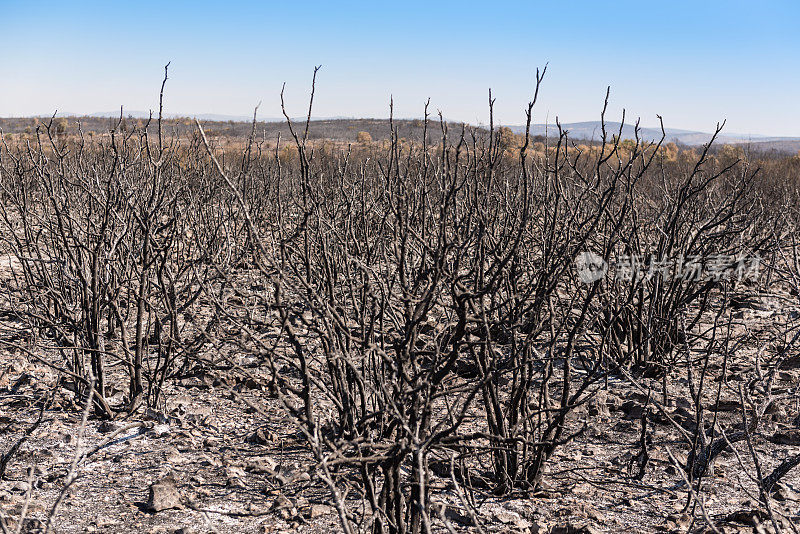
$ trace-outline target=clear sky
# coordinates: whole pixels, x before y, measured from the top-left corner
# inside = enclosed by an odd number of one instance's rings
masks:
[[[623,107],[646,126],[657,125],[656,113],[663,115],[667,127],[710,131],[718,120],[728,118],[727,132],[791,136],[800,136],[800,1],[640,1],[418,2],[217,1],[60,2],[0,0],[0,117],[51,113],[56,110],[78,113],[156,109],[164,63],[172,61],[164,106],[168,113],[249,115],[260,100],[260,118],[279,117],[279,88],[285,81],[289,114],[303,116],[313,65],[320,65],[315,116],[387,117],[390,94],[398,117],[420,116],[426,98],[449,119],[480,123],[488,121],[487,90],[493,89],[499,123],[523,124],[523,108],[532,91],[535,67],[550,63],[533,121],[544,122],[558,116],[563,123],[598,119],[607,85],[613,89],[609,117],[617,120]]]

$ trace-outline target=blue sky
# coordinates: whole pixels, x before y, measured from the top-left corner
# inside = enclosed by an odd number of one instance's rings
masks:
[[[85,113],[118,109],[155,110],[164,63],[172,61],[164,106],[169,113],[249,115],[260,100],[259,117],[278,117],[280,85],[286,81],[287,104],[291,115],[303,115],[313,66],[320,64],[315,116],[387,117],[390,94],[394,96],[396,117],[420,116],[426,99],[449,119],[480,123],[488,122],[487,91],[493,89],[499,123],[522,124],[525,104],[532,93],[535,67],[550,63],[533,121],[559,118],[565,122],[598,120],[607,85],[613,89],[608,118],[618,119],[623,107],[646,126],[657,124],[656,113],[663,115],[667,127],[710,131],[718,120],[728,118],[727,132],[800,137],[800,2],[781,1],[605,2],[390,2],[256,2],[231,0],[224,2],[101,2],[57,2],[0,0],[0,60],[0,116],[47,114],[58,110]]]

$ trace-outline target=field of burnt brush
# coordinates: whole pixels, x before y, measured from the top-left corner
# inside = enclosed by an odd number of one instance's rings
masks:
[[[400,533],[477,531],[570,532],[622,531],[793,532],[800,508],[800,409],[798,193],[800,163],[794,159],[757,162],[734,150],[679,150],[658,142],[622,140],[610,130],[592,145],[576,145],[565,132],[542,143],[504,130],[473,130],[429,118],[426,111],[423,139],[333,145],[309,139],[313,123],[290,123],[289,139],[264,139],[255,132],[241,151],[228,152],[198,124],[189,135],[169,135],[155,122],[86,139],[78,129],[57,132],[45,120],[28,140],[4,140],[0,153],[0,315],[0,526],[3,532],[159,531],[163,532],[326,531]]]

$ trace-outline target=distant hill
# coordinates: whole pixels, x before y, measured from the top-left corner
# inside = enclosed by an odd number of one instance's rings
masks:
[[[343,142],[356,142],[359,132],[366,132],[370,138],[376,141],[388,139],[390,135],[389,121],[385,119],[334,119],[313,119],[309,129],[309,139],[326,139]],[[235,138],[247,138],[252,132],[252,118],[248,120],[214,120],[220,117],[213,115],[197,116],[208,135]],[[92,115],[76,116],[58,113],[58,117],[67,120],[67,132],[76,132],[79,122],[84,133],[105,133],[117,127],[120,116],[103,113],[97,113]],[[256,126],[256,136],[260,139],[276,140],[279,135],[283,142],[291,140],[291,134],[285,119],[259,119]],[[28,117],[26,118],[0,118],[0,130],[7,134],[24,133],[32,133],[38,125],[47,124],[51,117]],[[396,119],[394,125],[400,138],[421,142],[424,132],[423,121],[413,119]],[[174,134],[185,135],[195,131],[194,118],[178,115],[170,115],[165,117],[163,126],[168,135]],[[146,124],[149,114],[138,114],[123,112],[124,123],[123,127],[128,128],[135,126],[141,128]],[[434,142],[440,139],[441,133],[438,122],[429,124],[428,131],[428,139]],[[451,135],[459,135],[459,124],[449,123]],[[291,119],[299,127],[307,120],[303,117]],[[154,119],[149,126],[150,131],[155,131],[156,125]]]
[[[202,121],[227,122],[231,121],[236,122],[248,122],[252,120],[252,116],[212,114],[205,114],[195,115],[187,114],[165,113],[164,118],[174,119],[187,117],[196,118]],[[150,112],[140,111],[130,111],[122,109],[124,117],[131,117],[139,119],[145,119],[150,116]],[[93,113],[87,116],[94,117],[119,117],[120,113],[118,110],[109,112],[99,112]],[[279,118],[268,118],[259,120],[270,122],[280,120]],[[58,116],[76,116],[75,114],[69,113],[58,113]],[[157,111],[153,113],[153,117],[157,118],[158,114]]]
[[[389,125],[387,119],[364,119],[336,117],[313,119],[309,133],[312,138],[345,141],[355,141],[358,132],[365,131],[375,140],[389,138]],[[205,124],[208,131],[218,135],[245,137],[252,131],[251,117],[211,114],[191,116],[165,113],[165,128],[175,132],[186,132],[194,129],[193,121],[186,121],[187,117],[196,118]],[[716,145],[737,144],[758,153],[781,155],[798,153],[800,149],[800,137],[776,137],[730,133],[723,133],[716,139]],[[81,116],[68,113],[58,113],[57,117],[67,117],[71,125],[80,121],[84,131],[105,132],[115,127],[120,112],[100,112]],[[597,141],[602,137],[600,121],[565,123],[561,125],[573,140]],[[711,133],[680,129],[667,128],[665,142],[672,142],[686,146],[697,146],[707,143],[712,137]],[[257,134],[269,138],[275,138],[280,133],[282,139],[287,140],[290,134],[283,118],[266,118],[258,117]],[[417,140],[422,139],[422,122],[417,119],[395,119],[395,125],[399,130],[400,137]],[[35,118],[31,117],[21,118],[0,118],[0,129],[7,133],[31,131]],[[554,137],[559,129],[553,124],[532,124],[531,135],[539,137]],[[659,128],[640,128],[639,138],[646,141],[654,141],[661,138],[662,133]],[[145,121],[150,116],[149,112],[122,110],[126,120]],[[609,138],[619,132],[620,122],[606,122],[606,132]],[[622,130],[622,137],[629,140],[635,137],[634,124],[625,124]],[[438,124],[430,124],[429,139],[436,139],[440,134]],[[524,126],[510,125],[510,129],[516,133],[524,133]],[[449,122],[451,135],[459,130],[459,123]],[[301,123],[305,121],[305,117],[298,117],[291,120]],[[41,122],[47,122],[50,117],[40,117]]]
[[[800,139],[794,138],[774,138],[766,140],[755,140],[745,143],[739,143],[745,145],[745,149],[755,153],[781,155],[797,154],[800,153]]]
[[[243,115],[207,114],[171,113],[164,113],[163,118],[169,119],[196,118],[201,121],[224,122],[240,122],[251,123],[252,119],[252,115],[247,116]],[[97,112],[86,115],[82,115],[70,112],[57,112],[56,117],[77,117],[81,116],[97,118],[118,118],[120,114],[119,110],[115,111]],[[146,119],[150,117],[150,111],[131,110],[123,109],[123,116],[138,119]],[[258,122],[281,122],[285,120],[284,116],[278,117],[264,117],[258,116]],[[327,117],[323,118],[315,118],[315,120],[333,120],[350,119],[350,117]],[[293,117],[292,120],[301,120],[305,121],[306,117]],[[155,110],[152,115],[154,119],[159,115]]]
[[[773,145],[782,151],[800,145],[800,138],[782,137],[772,137],[760,135],[740,134],[723,132],[717,139],[718,144],[738,144],[745,143],[764,147]],[[572,139],[599,140],[602,136],[601,121],[590,121],[588,122],[562,123],[561,128],[567,131]],[[665,128],[665,142],[672,142],[691,146],[704,144],[711,140],[712,134],[703,132],[670,128]],[[531,129],[531,135],[552,135],[558,130],[555,124],[532,124]],[[639,135],[641,139],[651,141],[660,139],[662,135],[661,128],[640,128]],[[622,131],[622,137],[626,139],[633,139],[635,135],[635,125],[626,123]],[[618,133],[620,126],[620,122],[606,122],[606,132],[609,137]],[[516,133],[524,133],[524,126],[508,126]]]

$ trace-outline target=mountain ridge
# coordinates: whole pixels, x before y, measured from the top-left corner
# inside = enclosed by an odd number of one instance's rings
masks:
[[[727,144],[757,143],[795,141],[800,142],[800,137],[793,137],[771,136],[759,134],[748,134],[730,133],[722,131],[717,137],[716,143]],[[665,142],[673,142],[690,146],[703,145],[711,140],[713,134],[706,132],[673,128],[665,128],[663,133],[665,137]],[[561,123],[562,130],[566,130],[571,138],[598,141],[602,136],[602,121],[582,121],[584,122]],[[657,141],[663,136],[660,128],[648,127],[639,127],[639,138],[646,141]],[[539,123],[531,125],[530,134],[535,135],[542,135],[558,131],[558,127],[554,124]],[[621,123],[612,121],[605,123],[606,134],[608,138],[619,134]],[[636,135],[635,125],[626,123],[622,129],[622,139],[633,139]],[[508,125],[514,133],[524,133],[525,127],[521,125]]]

